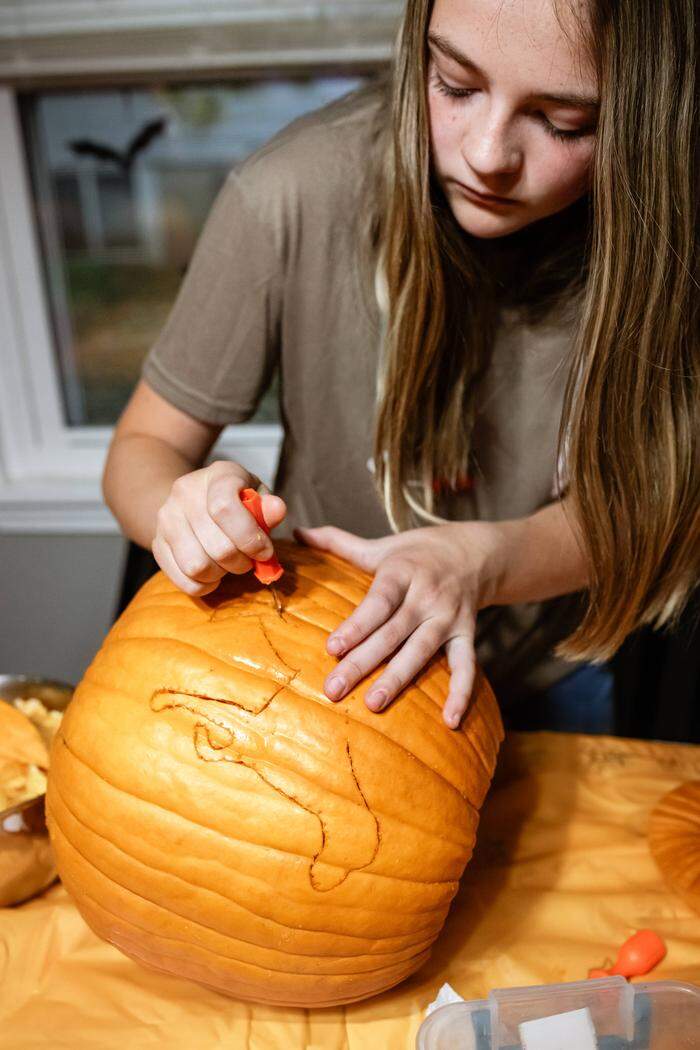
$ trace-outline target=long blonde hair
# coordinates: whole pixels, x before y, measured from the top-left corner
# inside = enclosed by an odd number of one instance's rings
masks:
[[[589,568],[588,604],[579,625],[558,651],[572,658],[607,658],[639,624],[673,622],[697,581],[700,564],[700,505],[697,252],[697,97],[694,0],[589,0],[588,40],[598,71],[601,105],[591,193],[566,213],[538,225],[537,262],[522,290],[520,302],[536,312],[578,293],[581,317],[561,423],[560,457],[566,459],[569,501],[575,512]],[[484,251],[459,229],[432,176],[427,111],[427,33],[434,0],[408,0],[391,87],[392,121],[378,147],[383,158],[373,196],[372,236],[388,307],[381,368],[375,439],[376,482],[394,528],[415,525],[415,509],[430,520],[434,510],[433,479],[444,478],[451,484],[470,470],[471,438],[480,380],[488,366],[503,289],[496,289]],[[409,489],[417,479],[423,492],[419,508]],[[526,244],[531,230],[514,235]]]

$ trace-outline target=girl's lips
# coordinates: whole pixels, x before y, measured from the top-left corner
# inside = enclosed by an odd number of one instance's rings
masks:
[[[459,188],[468,198],[476,203],[486,207],[511,207],[519,203],[517,200],[490,194],[485,194],[475,190],[471,187],[457,180],[453,180]]]

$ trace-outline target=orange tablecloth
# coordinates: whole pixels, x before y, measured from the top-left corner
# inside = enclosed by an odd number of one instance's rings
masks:
[[[504,749],[495,786],[485,808],[476,856],[469,867],[431,960],[412,980],[376,999],[344,1009],[310,1011],[249,1006],[173,978],[147,972],[92,935],[59,885],[26,906],[0,910],[0,1047],[4,1050],[208,1050],[221,1047],[241,1050],[395,1050],[412,1047],[425,1008],[446,980],[465,998],[483,997],[491,988],[583,979],[591,965],[599,965],[638,927],[653,927],[668,941],[668,958],[653,976],[700,983],[700,919],[665,888],[647,849],[646,830],[650,810],[663,794],[687,779],[700,779],[700,747],[554,734],[511,735]]]

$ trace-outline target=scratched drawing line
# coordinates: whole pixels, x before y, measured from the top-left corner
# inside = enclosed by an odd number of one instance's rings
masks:
[[[187,710],[197,718],[193,732],[193,746],[198,759],[207,762],[224,762],[242,765],[252,770],[262,781],[287,800],[318,819],[321,836],[321,846],[311,859],[308,873],[311,886],[315,891],[326,892],[341,885],[352,871],[359,871],[373,863],[379,850],[381,838],[378,819],[371,809],[360,785],[348,740],[338,757],[347,770],[349,792],[356,795],[355,805],[361,807],[364,817],[356,821],[352,838],[352,857],[347,857],[345,865],[325,860],[338,838],[342,842],[341,825],[347,818],[334,811],[328,814],[319,811],[317,801],[318,789],[297,775],[298,782],[295,794],[289,788],[290,773],[267,762],[262,769],[257,756],[265,752],[264,740],[253,724],[289,683],[285,683],[276,690],[258,712],[253,713],[234,701],[170,688],[157,690],[151,697],[150,706],[155,713],[176,709]],[[222,712],[212,711],[212,705],[221,705]],[[246,743],[257,754],[246,754]],[[233,712],[239,712],[242,717],[236,718]]]

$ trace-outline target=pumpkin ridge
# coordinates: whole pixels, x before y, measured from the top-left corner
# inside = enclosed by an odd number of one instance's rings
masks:
[[[430,710],[436,707],[441,711],[441,704],[424,689],[419,681],[414,681],[406,687],[404,696],[399,695],[396,702],[407,703],[420,709],[415,693],[419,693],[427,702],[426,707]],[[285,606],[283,612],[298,621],[315,627],[328,635],[329,633],[324,626],[300,614],[289,606]],[[474,738],[463,738],[467,741],[487,776],[490,780],[489,764]],[[440,658],[439,654],[435,654],[421,673],[421,679],[430,671],[433,664],[438,662]],[[496,727],[491,725],[482,715],[482,721],[487,731],[497,735],[494,731]],[[304,601],[322,608],[318,603],[308,596],[304,596]],[[453,788],[466,800],[471,801],[456,785],[452,784]],[[269,643],[271,648],[284,665],[285,662],[274,647]],[[427,764],[423,759],[418,759],[429,769],[437,773],[435,769]],[[387,659],[382,666],[389,664]]]
[[[306,1008],[311,1004],[300,1002],[300,996],[296,995],[283,998],[260,998],[260,983],[236,976],[235,980],[237,984],[236,995],[240,997],[240,988],[252,987],[256,994],[248,996],[249,1001],[287,1008]],[[130,945],[125,953],[149,969],[165,974],[172,978],[173,970],[154,963],[146,953]],[[430,951],[426,949],[416,959],[421,958],[420,962],[407,971],[403,971],[384,986],[379,988],[375,994],[381,994],[396,986],[400,982],[416,972],[430,956]],[[345,994],[333,1000],[314,1000],[313,1006],[320,1008],[349,1005],[367,998],[367,991],[349,997]],[[198,977],[198,983],[220,994],[223,992],[221,985]],[[159,956],[164,959],[171,959],[178,963],[179,957],[160,951]],[[341,975],[341,976],[360,979],[364,976],[363,972]],[[320,978],[325,975],[306,974],[302,976],[313,979]],[[200,946],[192,946],[192,952],[207,951]],[[203,963],[199,963],[200,968],[205,971],[210,968]],[[120,920],[137,928],[130,920]],[[98,903],[97,908],[101,908],[109,914],[108,910]],[[160,938],[168,939],[162,935],[156,935]],[[276,971],[281,974],[287,971]]]
[[[259,677],[265,677],[244,661],[225,660],[219,655],[200,645],[195,645],[178,635],[156,637],[145,635],[130,634],[125,637],[117,636],[112,643],[124,645],[133,640],[154,642],[175,641],[185,647],[191,648],[222,665]],[[475,810],[479,809],[477,801],[469,796],[443,774],[390,736],[381,733],[382,737],[401,747],[404,751],[445,782],[465,801]],[[462,733],[461,738],[477,758],[489,779],[489,764],[477,742],[475,733],[468,737]],[[410,695],[413,690],[418,690],[427,701],[430,709],[437,705],[430,695],[417,683],[413,683],[406,691],[407,695],[399,698],[398,702],[408,702],[413,707],[418,707],[414,698]],[[268,633],[259,617],[260,628],[270,648],[282,665],[295,672],[294,678],[303,673],[304,668],[295,669],[285,662],[269,639]],[[494,733],[494,729],[480,711],[472,713],[478,716],[487,732]],[[321,694],[313,694],[313,699],[317,702],[330,702]],[[290,682],[286,682],[298,696],[305,697],[309,695],[295,688]],[[264,672],[277,678],[273,668]],[[431,663],[436,662],[440,657],[432,657]],[[285,609],[296,617],[293,609]],[[359,723],[370,726],[365,721]],[[357,723],[359,719],[351,719]]]
[[[288,679],[279,675],[274,668],[253,667],[250,663],[233,659],[228,661],[200,645],[195,645],[178,635],[156,636],[134,634],[125,636],[118,635],[110,639],[110,647],[125,646],[134,641],[157,644],[177,642],[182,648],[191,649],[210,660],[214,660],[224,668],[234,670],[245,673],[257,678],[273,677],[284,686],[288,683]],[[83,680],[95,681],[91,665],[87,670]]]
[[[306,854],[300,854],[278,847],[267,846],[252,842],[246,839],[239,839],[232,835],[218,831],[208,825],[201,824],[161,805],[132,792],[128,792],[132,797],[137,798],[145,804],[164,810],[171,815],[190,824],[231,841],[238,841],[249,847],[288,855],[304,860],[311,860]],[[396,875],[389,875],[379,872],[372,872],[372,877],[421,886],[440,886],[455,885],[459,880],[452,879],[440,880],[431,880],[411,879]],[[68,745],[62,736],[62,741],[73,757],[113,790],[122,794],[128,793],[97,771]],[[429,914],[440,909],[434,908],[402,913],[408,915]],[[339,905],[334,902],[333,907],[348,908],[348,910],[356,910],[356,905]],[[263,883],[279,893],[278,886],[273,887],[268,883]]]
[[[364,721],[348,713],[348,707],[342,707],[343,714],[347,721],[362,727],[379,736],[390,745],[394,746],[407,754],[413,762],[417,762],[429,773],[440,779],[446,785],[476,814],[479,808],[475,801],[449,780],[440,771],[429,765],[402,743],[373,726],[370,721]],[[288,688],[299,700],[326,707],[333,703],[322,694],[309,691],[304,693],[294,685],[285,682],[276,695]],[[93,674],[90,678],[90,682],[107,691],[118,691],[132,700],[138,699],[138,695],[130,691],[100,679]],[[401,818],[404,825],[427,835],[433,834],[428,827],[417,826]],[[450,843],[457,846],[462,845],[451,838],[447,838]],[[139,641],[150,641],[155,639],[139,636]],[[205,699],[215,699],[223,703],[230,703],[219,698],[201,697]],[[443,835],[435,836],[442,840],[447,837]],[[129,640],[123,639],[122,644]],[[174,641],[179,639],[168,639]]]
[[[89,833],[138,865],[160,873],[179,881],[190,887],[195,885],[174,872],[156,867],[126,852],[122,847],[93,828],[73,812],[58,790],[53,792],[72,819]],[[262,924],[298,934],[298,929],[270,916],[261,914],[247,907],[238,900],[227,897],[215,889],[205,887],[204,892],[221,898],[229,904],[259,920]],[[402,941],[406,940],[408,935],[392,935],[386,938],[378,938],[374,936],[364,936],[322,928],[307,931],[320,937],[330,937],[336,940],[357,940],[374,944],[397,940]],[[368,957],[391,955],[423,943],[425,938],[429,941],[435,937],[434,923],[415,931],[421,939],[384,951],[366,951],[361,954]],[[84,862],[100,874],[125,890],[140,896],[105,873],[88,857],[69,840],[56,813],[52,811],[51,816],[64,841],[71,845]],[[220,933],[216,928],[200,921],[202,927]],[[318,949],[308,952],[297,952],[301,956],[317,954]],[[239,936],[238,939],[255,947],[255,942]],[[194,921],[178,912],[172,912],[185,921]],[[356,958],[357,952],[347,956],[341,954],[338,958]],[[160,906],[157,901],[144,897],[147,902]],[[244,874],[244,878],[250,881],[261,881]],[[333,904],[334,909],[343,909],[343,905]]]
[[[374,970],[325,971],[319,970],[304,971],[302,976],[309,977],[331,976],[336,977],[359,977],[368,972],[379,973],[409,962],[426,951],[434,941],[432,935],[429,939],[419,942],[420,947],[403,958],[398,958]],[[208,925],[173,912],[180,918],[213,934],[218,937],[236,941],[262,951],[304,959],[314,957],[293,952],[288,949],[269,948],[239,937],[231,938]],[[67,844],[80,857],[82,861],[123,892],[135,897],[155,909],[168,912],[161,904],[136,892],[105,873],[86,858],[71,842]],[[195,947],[216,957],[245,966],[295,976],[298,971],[281,969],[267,964],[256,963],[200,944]],[[154,933],[132,919],[117,915],[104,904],[95,900],[87,890],[81,887],[81,893],[109,915],[143,932]],[[398,953],[378,953],[370,955],[362,955],[338,956],[324,953],[321,958],[331,960],[365,961],[369,963],[381,955],[391,956]],[[193,946],[184,938],[175,936],[171,933],[157,932],[156,936],[174,944],[184,944],[190,951]],[[405,950],[409,950],[415,946],[411,945]]]
[[[240,706],[235,701],[223,699],[202,694],[168,688],[156,690],[151,697],[150,706],[153,711],[157,713],[167,709],[176,710],[184,709],[224,730],[227,734],[231,735],[231,728],[223,721],[219,721],[211,714],[206,714],[187,704],[166,704],[161,707],[155,707],[154,702],[156,697],[164,694],[168,695],[183,696],[226,705],[250,713],[247,709]],[[314,811],[309,809],[296,799],[271,783],[252,762],[240,760],[240,764],[252,769],[271,787],[300,805],[315,816],[320,816]],[[378,824],[374,811],[367,801],[358,781],[352,761],[349,743],[346,739],[346,751],[350,762],[351,774],[366,808]],[[277,755],[274,765],[278,768],[293,777],[308,781],[308,777],[303,773],[289,766]],[[332,764],[325,758],[296,741],[295,742],[299,750],[304,751],[317,761],[319,765],[328,767]],[[357,804],[356,800],[334,788],[325,786],[325,790],[328,794],[352,804]],[[281,686],[265,704],[260,710],[254,713],[255,718],[268,708],[272,702],[288,686]],[[197,747],[196,730],[205,726],[195,725],[195,750],[198,756],[206,761],[216,760],[209,757],[203,756]],[[209,739],[207,744],[214,750],[223,750],[231,745],[232,741],[218,746]],[[430,836],[432,831],[410,824],[402,819],[403,824]],[[439,838],[460,849],[463,844],[443,835]],[[361,866],[363,868],[373,861],[379,851],[376,847],[372,860]],[[325,844],[325,825],[321,817],[322,835]],[[379,810],[377,812],[391,819],[399,819]],[[423,762],[425,768],[432,771],[432,767]],[[469,801],[459,792],[461,798],[470,805]],[[233,759],[221,758],[226,761],[239,761]],[[346,722],[355,721],[349,717]],[[320,854],[313,857],[315,861]],[[362,870],[358,868],[351,870]]]
[[[105,871],[81,850],[74,842],[69,839],[61,827],[56,814],[52,813],[53,818],[62,833],[63,844],[75,853],[87,867],[93,869],[99,876],[115,886],[123,892],[143,901],[150,906],[164,911],[168,911],[182,921],[199,927],[223,938],[229,936],[210,924],[199,919],[195,919],[169,905],[167,909],[157,900],[136,891]],[[137,858],[128,855],[120,847],[91,828],[82,820],[74,814],[58,791],[59,800],[73,820],[97,839],[101,840],[118,853],[128,857],[129,861],[139,867],[147,867],[153,871],[162,871],[162,869],[153,868]],[[290,955],[297,955],[301,958],[308,958],[304,953],[291,952],[287,949],[276,949],[261,945],[237,935],[235,939],[242,944],[247,944],[254,948]],[[171,872],[165,872],[170,878],[183,883],[189,887],[198,889],[203,893],[217,897],[222,896],[217,891],[209,888],[195,887],[185,879]],[[393,953],[376,952],[378,953],[363,953],[359,955],[340,956],[330,955],[324,956],[328,958],[351,959],[365,958],[369,961],[377,956],[395,954]],[[240,963],[260,968],[258,964],[245,962],[232,956],[227,956],[222,953],[213,953]],[[336,936],[334,931],[323,930],[315,931],[332,939]],[[432,930],[428,934],[427,943],[432,944],[434,939],[434,934]],[[440,911],[446,911],[450,904],[448,900]],[[296,932],[295,927],[287,927],[279,923],[285,928]],[[85,889],[81,886],[81,894],[88,894]],[[287,971],[279,970],[275,972],[285,972],[294,973],[294,971]],[[243,910],[249,910],[240,905]],[[415,945],[408,945],[409,949]],[[235,900],[233,904],[239,904]],[[312,954],[318,955],[318,951]],[[230,902],[230,898],[225,899]]]
[[[293,971],[280,970],[270,966],[264,966],[218,952],[201,944],[195,946],[198,951],[207,953],[215,957],[248,966],[283,974],[295,975]],[[116,915],[102,903],[97,901],[88,892],[83,890],[85,898],[91,902],[93,906],[115,919],[144,933],[153,932],[131,919],[127,919],[122,916]],[[360,978],[369,971],[357,970],[359,971],[305,971],[303,976],[308,978],[327,977],[356,977]],[[420,950],[403,959],[398,959],[394,963],[373,972],[381,973],[383,969],[395,969],[401,965],[411,963],[414,959],[428,951],[433,941],[424,942]],[[182,938],[175,937],[169,933],[158,932],[155,936],[160,940],[176,944],[185,944],[191,952],[193,946]],[[243,984],[247,983],[244,978],[237,977],[236,980]],[[323,958],[337,958],[334,956],[323,956]],[[292,957],[292,953],[285,953]],[[155,905],[162,910],[161,906]]]
[[[295,566],[295,575],[299,578],[309,581],[313,586],[326,591],[336,597],[349,604],[353,604],[351,599],[341,592],[330,586],[326,580],[321,580],[300,570],[299,566]],[[351,581],[359,583],[362,581]]]

